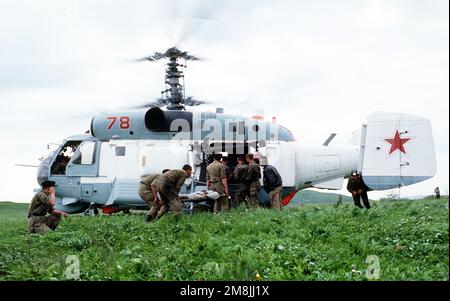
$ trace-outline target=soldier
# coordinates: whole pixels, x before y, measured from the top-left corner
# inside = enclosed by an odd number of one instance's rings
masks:
[[[261,177],[260,166],[254,162],[254,158],[253,154],[247,154],[246,159],[248,163],[248,167],[247,171],[246,180],[248,187],[248,194],[250,201],[250,206],[253,208],[259,208],[258,197],[260,189],[260,179]]]
[[[268,161],[266,157],[261,157],[261,167],[262,165],[264,170],[263,173],[263,182],[265,191],[269,194],[269,196],[271,203],[271,209],[281,209],[282,187],[282,179],[279,173],[275,167],[268,164]]]
[[[139,191],[139,195],[144,202],[149,206],[149,211],[145,218],[145,222],[149,222],[155,218],[160,208],[160,201],[157,194],[157,182],[160,176],[161,175],[151,174],[142,179],[140,182]],[[170,170],[169,169],[165,169],[162,172],[162,174]]]
[[[29,220],[28,225],[30,233],[45,233],[51,230],[55,230],[59,224],[61,220],[61,216],[67,217],[69,215],[67,213],[56,210],[53,207],[55,203],[55,182],[51,181],[45,181],[41,183],[42,190],[35,195],[32,200],[29,207],[28,218]],[[51,215],[47,215],[48,212]]]
[[[370,207],[370,205],[367,194],[368,188],[365,184],[360,176],[355,169],[353,172],[352,170],[351,177],[348,181],[347,190],[352,194],[354,202],[355,205],[360,208],[364,208],[363,207],[360,202],[361,197],[363,200],[364,205],[368,210]]]
[[[222,157],[221,162],[225,167],[227,177],[227,181],[230,180],[233,175],[233,174],[230,169],[229,165],[229,161],[228,157]]]
[[[228,197],[228,184],[227,179],[226,166],[220,162],[222,155],[220,154],[214,154],[214,161],[208,165],[206,172],[207,188],[219,193],[220,197],[214,202],[214,213],[216,214],[222,210],[227,211],[229,210]]]
[[[165,173],[161,175],[156,184],[158,195],[159,193],[160,203],[161,203],[159,211],[157,212],[156,219],[158,219],[166,213],[170,209],[177,213],[181,211],[182,206],[179,197],[179,193],[182,186],[187,178],[191,176],[192,172],[192,168],[189,164],[185,164],[182,169],[170,170]]]
[[[435,195],[435,199],[440,199],[440,191],[439,187],[436,187],[434,191]]]
[[[234,173],[234,180],[236,181],[237,185],[237,189],[235,194],[236,204],[238,206],[244,202],[246,196],[249,192],[248,191],[248,186],[245,179],[246,177],[248,167],[245,163],[242,157],[237,157],[237,160],[238,164],[235,168]]]

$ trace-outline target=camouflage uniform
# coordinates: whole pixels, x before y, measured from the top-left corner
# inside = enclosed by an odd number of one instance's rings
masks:
[[[156,217],[157,213],[160,209],[161,205],[156,203],[155,200],[153,193],[151,189],[152,186],[156,187],[160,175],[152,174],[143,178],[140,182],[139,191],[139,195],[149,207],[150,208],[148,214],[148,215],[152,217]]]
[[[160,209],[158,210],[156,218],[159,218],[163,215],[170,209],[178,213],[181,211],[182,205],[179,199],[179,192],[186,179],[188,176],[187,172],[181,169],[177,170],[171,170],[161,175],[157,182],[157,191],[158,191],[161,203]]]
[[[368,209],[370,208],[370,204],[368,198],[367,192],[368,188],[361,178],[361,176],[358,176],[357,180],[352,177],[349,178],[348,182],[347,189],[352,195],[354,202],[354,204],[358,207],[363,208],[360,201],[361,197],[363,200],[364,206]],[[364,191],[360,194],[355,196],[352,192],[355,191],[359,191],[357,190],[361,190]]]
[[[237,205],[238,206],[244,202],[246,197],[249,193],[248,188],[248,186],[245,179],[246,179],[247,169],[248,169],[248,165],[244,164],[239,164],[235,167],[234,176],[234,180],[236,181],[237,185],[237,189],[235,193],[235,197]]]
[[[260,189],[260,180],[261,176],[260,167],[257,163],[252,163],[247,166],[249,167],[248,168],[246,178],[247,183],[249,188],[248,193],[248,194],[250,201],[250,206],[253,208],[258,208],[259,206],[258,197]]]
[[[51,196],[41,191],[36,194],[33,198],[30,204],[29,209],[28,216],[29,220],[28,225],[30,233],[45,233],[51,230],[55,230],[61,220],[61,216],[59,215],[51,214],[54,210],[52,205],[50,203]],[[51,215],[46,216],[47,213],[50,213]]]
[[[227,212],[229,209],[228,199],[226,196],[222,196],[225,194],[225,188],[222,182],[222,178],[227,178],[226,168],[225,165],[217,161],[215,161],[208,165],[206,172],[206,180],[210,182],[210,187],[213,191],[217,192],[221,195],[214,203],[214,212],[218,212],[222,210]]]
[[[233,173],[231,171],[229,166],[225,164],[221,163],[224,165],[226,175],[227,181],[233,176]]]

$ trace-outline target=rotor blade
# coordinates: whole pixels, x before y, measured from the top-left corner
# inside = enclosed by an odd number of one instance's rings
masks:
[[[137,62],[148,61],[156,61],[151,57],[143,57],[145,58],[136,59]]]
[[[188,97],[184,100],[184,104],[188,106],[196,106],[204,104],[209,104],[209,102],[205,101],[198,100],[191,98],[193,97]]]
[[[196,61],[202,60],[201,59],[195,56],[187,54],[187,52],[185,52],[184,54],[183,52],[182,58],[187,59],[185,60]]]
[[[136,61],[156,61],[166,57],[166,55],[165,53],[161,53],[155,52],[153,55],[141,58]]]
[[[172,17],[182,20],[181,21],[178,26],[178,29],[175,33],[172,44],[179,47],[181,43],[185,42],[188,38],[192,37],[198,30],[206,26],[205,22],[208,21],[214,20],[213,16],[215,12],[219,11],[220,5],[223,5],[225,1],[197,0],[191,1],[185,1],[190,3],[181,9],[179,4],[177,1],[173,10],[176,14]]]
[[[154,104],[158,105],[159,106],[163,106],[169,104],[169,100],[168,99],[158,98],[156,102]]]

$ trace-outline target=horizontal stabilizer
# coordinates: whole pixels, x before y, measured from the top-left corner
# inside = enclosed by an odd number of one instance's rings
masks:
[[[374,190],[385,190],[413,184],[426,180],[432,177],[436,174],[436,160],[433,137],[430,122],[426,119],[421,117],[397,113],[374,113],[368,117],[367,124],[363,126],[361,138],[361,151],[358,169],[361,171],[364,181],[368,187]]]

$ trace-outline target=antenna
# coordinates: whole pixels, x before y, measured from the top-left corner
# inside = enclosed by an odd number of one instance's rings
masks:
[[[39,167],[37,165],[23,164],[14,164],[14,166],[23,167],[31,167],[35,168]]]

